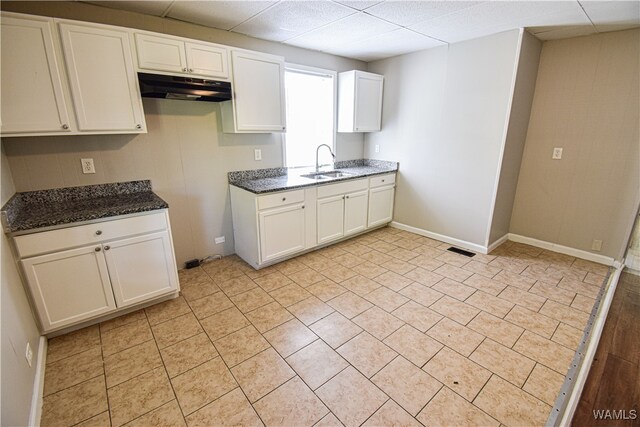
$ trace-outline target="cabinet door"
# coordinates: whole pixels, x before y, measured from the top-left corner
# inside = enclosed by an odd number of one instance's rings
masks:
[[[317,200],[317,230],[318,244],[328,242],[339,238],[344,235],[344,215],[345,195],[338,195]]]
[[[75,25],[60,23],[60,29],[73,101],[80,131],[127,131],[132,133],[145,131],[144,118],[135,70],[134,70],[128,32],[108,28]]]
[[[277,208],[261,211],[258,213],[260,242],[260,263],[262,263],[301,251],[305,246],[305,215],[304,204],[300,203],[281,208]]]
[[[116,309],[107,269],[101,247],[93,245],[86,247],[39,256],[21,260],[34,303],[37,309],[44,332],[79,322]]]
[[[281,132],[285,130],[284,69],[284,62],[283,58],[270,55],[233,51],[232,56],[234,95],[233,103],[235,118],[235,130],[240,132],[244,131],[253,132]]]
[[[367,228],[368,190],[363,190],[363,191],[351,193],[345,196],[344,221],[344,235],[348,235],[362,231]]]
[[[355,72],[355,119],[354,128],[356,132],[360,132],[379,131],[381,127],[381,117],[383,89],[383,76],[370,73]]]
[[[1,51],[4,57],[1,63],[0,75],[2,92],[0,99],[1,105],[2,134],[16,133],[57,132],[69,132],[71,128],[64,98],[58,60],[55,53],[50,20],[45,18],[21,19],[3,16],[1,20]]]
[[[168,72],[183,73],[188,71],[185,50],[185,43],[180,40],[135,33],[135,39],[137,51],[138,65],[140,69],[164,71]]]
[[[177,290],[177,277],[175,261],[168,232],[164,231],[156,233],[120,240],[103,245],[106,260],[117,305],[121,308]]]
[[[368,228],[390,222],[392,219],[393,213],[394,191],[394,186],[385,186],[381,187],[375,188],[369,190]]]
[[[227,57],[228,53],[226,49],[210,45],[186,42],[185,44],[188,69],[190,74],[205,76],[209,77],[228,78],[228,62]]]

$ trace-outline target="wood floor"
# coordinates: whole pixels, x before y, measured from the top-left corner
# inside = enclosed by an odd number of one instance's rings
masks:
[[[624,271],[621,276],[605,325],[601,339],[578,407],[573,419],[573,426],[594,426],[598,425],[615,426],[640,426],[640,277]],[[615,414],[611,412],[602,420],[596,419],[598,409],[601,417],[606,414],[606,410],[615,411],[625,410]]]

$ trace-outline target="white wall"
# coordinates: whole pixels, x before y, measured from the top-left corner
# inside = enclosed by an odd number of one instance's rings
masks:
[[[18,274],[17,267],[11,253],[7,237],[2,233],[0,250],[1,264],[1,289],[0,293],[1,315],[1,351],[0,358],[2,378],[1,383],[1,413],[0,424],[4,426],[24,426],[28,424],[30,408],[36,370],[36,361],[39,348],[39,333]],[[0,202],[2,206],[15,192],[4,151],[1,151],[0,167],[1,193]],[[28,365],[25,356],[26,342],[30,342],[34,355],[32,368]]]
[[[370,63],[367,70],[385,75],[382,132],[367,134],[365,138],[365,157],[400,161],[400,171],[396,197],[394,220],[407,225],[468,242],[474,245],[485,247],[493,202],[494,192],[511,93],[519,36],[519,31],[515,30],[482,38],[400,56]],[[374,152],[377,144],[381,152]]]

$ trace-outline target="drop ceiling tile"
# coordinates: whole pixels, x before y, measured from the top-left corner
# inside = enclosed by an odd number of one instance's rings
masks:
[[[121,1],[86,1],[86,3],[90,3],[111,8],[123,10],[157,16],[161,16],[167,8],[171,5],[172,1]]]
[[[324,1],[306,0],[308,1],[283,1],[255,16],[232,29],[232,31],[241,33],[255,37],[275,41],[284,41],[358,12],[350,8],[334,2]]]
[[[353,1],[345,0],[333,0],[336,1],[336,2],[355,9],[360,10],[364,10],[368,8],[377,4],[382,3],[382,1],[380,0],[375,1],[361,0],[351,0]]]
[[[402,54],[444,45],[444,43],[404,28],[393,31],[369,38],[352,44],[348,44],[332,49],[330,53],[353,58],[368,62],[399,55]]]
[[[640,2],[636,1],[581,1],[580,3],[591,20],[595,25],[598,31],[627,28],[640,25]]]
[[[366,13],[402,26],[408,26],[415,23],[435,18],[480,4],[480,1],[387,1],[368,8]]]
[[[175,19],[225,30],[228,30],[236,26],[273,5],[277,1],[176,1],[168,12],[167,16]]]
[[[398,26],[363,13],[359,12],[315,30],[294,38],[285,42],[285,43],[305,48],[325,51],[329,52],[335,48],[352,43],[401,28]]]

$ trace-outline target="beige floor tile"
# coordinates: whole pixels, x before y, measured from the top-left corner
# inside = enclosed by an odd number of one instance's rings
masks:
[[[401,290],[412,283],[414,281],[410,279],[391,271],[388,271],[374,278],[374,282],[375,281],[384,286],[392,290],[397,292]]]
[[[106,383],[108,388],[112,387],[153,369],[162,366],[162,361],[155,342],[152,340],[135,346],[114,354],[105,357],[104,362],[104,371],[106,375]]]
[[[445,264],[441,261],[440,261],[429,255],[422,254],[410,260],[409,263],[410,263],[419,267],[427,270],[432,271]],[[417,249],[420,250],[420,248]]]
[[[500,423],[446,387],[443,387],[418,415],[417,419],[426,426],[456,427],[463,426],[475,426],[498,427]]]
[[[235,306],[244,313],[251,311],[274,301],[272,297],[267,292],[257,286],[256,288],[240,294],[234,295],[231,299]]]
[[[148,323],[146,320],[142,320],[114,329],[113,329],[101,334],[103,356],[107,356],[134,346],[146,341],[154,339]]]
[[[316,423],[314,427],[342,427],[344,426],[331,412],[324,417],[317,423]]]
[[[409,301],[409,299],[385,287],[381,287],[365,295],[364,294],[364,298],[386,311],[391,312],[399,307]]]
[[[169,380],[163,367],[160,367],[153,370],[118,385],[108,390],[108,396],[111,415],[111,422],[114,427],[119,426],[159,407],[175,398]]]
[[[409,325],[404,325],[399,329],[385,339],[383,342],[394,350],[419,367],[421,367],[443,347],[439,342],[424,334]]]
[[[467,326],[471,329],[494,340],[507,347],[511,348],[522,334],[524,330],[521,326],[517,326],[485,312],[480,312]]]
[[[372,249],[365,245],[366,244],[356,243],[351,243],[353,244],[346,245],[342,248],[346,251],[350,253],[358,256],[371,251]],[[352,241],[354,240],[350,240],[350,242]]]
[[[503,283],[485,277],[477,274],[474,274],[462,283],[475,288],[493,296],[496,296],[505,289],[507,285]]]
[[[349,367],[319,388],[316,393],[329,408],[336,417],[347,427],[352,427],[359,426],[381,407],[389,398],[354,368]]]
[[[176,400],[173,400],[138,418],[127,424],[127,427],[147,427],[151,426],[158,427],[180,427],[178,426],[186,427],[185,420],[178,404]]]
[[[301,301],[311,296],[311,294],[301,287],[294,283],[280,288],[271,292],[270,295],[278,302],[285,307],[292,305]]]
[[[415,248],[414,251],[426,256],[432,259],[434,259],[441,255],[445,251],[438,247],[441,242],[434,241],[434,243],[424,244],[419,247]],[[417,260],[414,258],[412,261]],[[442,266],[445,263],[441,263]]]
[[[305,264],[303,264],[299,259],[294,258],[286,261],[281,262],[275,265],[276,269],[282,273],[287,276],[302,270],[306,268]]]
[[[577,294],[570,306],[573,308],[583,311],[587,313],[591,313],[595,303],[595,299],[578,294]]]
[[[308,287],[308,286],[319,282],[326,279],[324,276],[315,270],[308,267],[307,267],[297,272],[288,275],[288,278],[292,280],[300,286],[304,288]]]
[[[189,313],[175,318],[171,320],[152,326],[153,333],[159,348],[161,349],[169,346],[198,334],[203,331],[194,314]]]
[[[443,386],[440,382],[402,357],[398,357],[371,378],[371,381],[407,411],[410,415],[415,416],[439,390]]]
[[[563,384],[565,379],[564,376],[540,364],[536,364],[525,384],[523,390],[546,403],[553,406]]]
[[[355,255],[351,253],[347,253],[340,255],[333,258],[333,261],[338,263],[343,266],[348,268],[352,268],[364,262],[364,260]]]
[[[295,376],[295,373],[283,359],[271,348],[266,350],[232,368],[231,371],[251,403],[255,402],[291,378]]]
[[[444,250],[443,253],[436,258],[437,259],[453,266],[462,267],[466,265],[474,259],[472,258],[449,251]]]
[[[341,281],[341,285],[350,291],[360,296],[364,296],[381,287],[382,286],[378,283],[361,275],[357,275],[342,282]]]
[[[126,314],[120,316],[100,323],[100,332],[104,332],[127,324],[146,319],[145,310],[139,310],[134,312]]]
[[[255,282],[246,275],[242,274],[232,278],[225,280],[217,282],[220,289],[229,297],[245,292],[254,288],[257,286]]]
[[[445,295],[430,306],[432,310],[459,323],[466,325],[481,311],[474,307],[449,296]]]
[[[248,326],[213,342],[216,348],[226,363],[231,367],[236,365],[262,351],[269,348],[269,344],[257,330],[252,326]]]
[[[152,325],[163,322],[187,313],[191,311],[186,301],[183,297],[179,297],[146,308],[144,311],[149,322]]]
[[[325,302],[334,298],[346,292],[348,290],[331,280],[327,279],[309,286],[305,289],[311,293],[321,300]]]
[[[518,274],[525,270],[528,265],[526,262],[520,261],[516,259],[506,259],[501,256],[488,263],[488,265],[500,268],[506,271]]]
[[[474,399],[491,376],[491,372],[454,351],[445,347],[423,367],[425,371],[470,402]]]
[[[445,317],[439,322],[427,331],[427,335],[450,347],[460,353],[468,357],[482,341],[485,337],[478,333]]]
[[[330,315],[318,321],[310,326],[311,330],[323,339],[328,344],[332,347],[336,348],[360,333],[363,329],[339,313],[335,312]]]
[[[236,308],[234,307],[208,317],[200,321],[200,322],[210,339],[214,341],[249,325],[251,324],[246,317]]]
[[[201,333],[190,338],[165,348],[161,352],[163,361],[170,379],[218,356],[218,353],[206,334]]]
[[[421,267],[418,267],[407,273],[403,276],[412,280],[425,286],[431,287],[433,285],[444,279],[444,276],[435,273],[429,270],[425,269]]]
[[[529,265],[520,275],[528,277],[535,279],[539,282],[543,282],[556,286],[563,277],[563,274],[557,270],[551,268],[547,269],[547,268],[543,266]]]
[[[546,250],[542,250],[544,251],[537,257],[547,261],[554,265],[570,267],[575,260],[575,257]]]
[[[516,305],[505,317],[506,320],[544,337],[550,338],[556,329],[559,322],[553,319],[520,306]]]
[[[334,309],[314,296],[312,296],[287,308],[291,313],[306,325],[309,325],[334,312]]]
[[[574,352],[550,340],[541,337],[526,330],[512,349],[564,375],[567,371],[570,363],[574,355]]]
[[[554,302],[556,301],[547,300],[539,312],[542,314],[563,322],[577,328],[583,328],[586,324],[589,317],[589,313]]]
[[[403,275],[415,269],[417,267],[414,265],[409,263],[404,260],[399,259],[394,256],[393,256],[391,252],[387,254],[393,257],[391,259],[381,264],[382,267],[395,273]],[[418,255],[417,252],[414,257]],[[397,249],[401,250],[400,248]]]
[[[472,260],[463,266],[462,267],[463,269],[480,275],[486,277],[490,279],[496,275],[502,270],[500,268],[488,265],[485,263],[479,262],[472,259]]]
[[[515,304],[481,291],[477,291],[464,301],[466,303],[503,319],[509,311],[513,308]]]
[[[358,274],[368,278],[373,279],[378,276],[388,271],[388,270],[378,265],[368,261],[366,261],[351,268]]]
[[[472,295],[476,290],[475,288],[468,286],[462,284],[453,280],[445,278],[432,286],[432,289],[436,290],[452,297],[458,300],[463,301]]]
[[[493,279],[499,282],[501,282],[510,286],[524,291],[528,291],[533,286],[536,281],[536,279],[511,272],[512,271],[503,270],[495,276]]]
[[[445,264],[437,269],[433,272],[445,277],[446,277],[455,281],[462,282],[469,278],[473,273],[462,269],[462,268],[447,264]]]
[[[402,261],[406,262],[414,258],[419,255],[419,253],[406,249],[399,247],[398,247],[388,252],[387,253],[387,254]]]
[[[111,422],[110,417],[108,409],[107,411],[103,412],[84,421],[76,425],[76,427],[111,427]],[[46,424],[41,424],[44,425]]]
[[[43,401],[41,420],[41,425],[45,426],[54,425],[59,426],[76,424],[82,421],[86,420],[107,410],[108,406],[104,376],[100,376],[45,397]]]
[[[277,289],[290,284],[293,283],[291,279],[287,278],[285,275],[278,271],[255,279],[254,282],[264,290],[267,292],[270,292]]]
[[[391,400],[389,400],[364,423],[363,427],[395,426],[410,427],[419,427],[422,425],[418,422],[396,403]]]
[[[396,246],[391,243],[380,240],[377,241],[373,242],[368,245],[371,248],[382,253],[387,253],[399,247]]]
[[[573,267],[563,267],[549,266],[547,271],[552,272],[559,272],[563,278],[564,277],[576,280],[584,280],[588,273],[588,271],[581,269]]]
[[[471,355],[469,358],[473,361],[484,367],[520,388],[522,387],[533,369],[535,365],[534,361],[490,339],[486,339],[480,345]]]
[[[340,255],[347,253],[347,252],[340,248],[339,245],[335,245],[327,247],[326,247],[319,250],[317,252],[326,257],[330,259],[332,259]]]
[[[352,318],[374,306],[372,304],[361,297],[349,291],[338,296],[331,300],[327,301],[327,304],[348,318]]]
[[[576,350],[582,339],[583,335],[583,330],[578,329],[560,322],[558,326],[551,339],[556,342],[565,346],[572,350]]]
[[[221,290],[213,281],[214,280],[209,279],[208,281],[204,281],[199,283],[190,283],[186,285],[181,285],[181,294],[187,302],[191,302],[204,297],[215,293]]]
[[[237,426],[250,427],[262,427],[263,424],[239,387],[237,388],[190,415],[186,417],[187,423],[189,427],[209,427],[213,426],[226,427],[233,427]]]
[[[505,425],[520,425],[525,426],[544,425],[551,410],[550,406],[530,395],[506,381],[494,375],[480,393],[474,402],[475,405]]]
[[[100,345],[101,336],[98,325],[88,327],[60,336],[48,340],[47,355],[46,363],[49,364],[62,359],[88,350],[92,347]]]
[[[45,371],[44,390],[43,397],[93,378],[104,374],[101,348],[98,346],[93,346],[88,350],[60,360],[47,365]]]
[[[404,325],[404,322],[398,319],[392,315],[375,306],[355,317],[352,321],[380,340],[382,340]]]
[[[414,282],[400,290],[401,294],[425,306],[429,306],[435,302],[443,296],[443,294],[430,288],[420,284]]]
[[[320,271],[324,276],[333,281],[339,283],[343,282],[343,281],[355,276],[357,273],[351,269],[335,263],[332,265],[326,266],[326,268]]]
[[[314,341],[318,338],[311,330],[298,320],[294,318],[283,324],[265,333],[264,336],[283,358],[290,355]]]
[[[588,272],[583,280],[586,284],[587,283],[600,287],[603,283],[605,280],[605,275],[597,274],[592,272]]]
[[[422,332],[425,332],[442,319],[443,316],[413,301],[409,301],[409,302],[398,308],[392,312],[394,316],[406,322],[415,328]]]
[[[371,377],[397,356],[397,353],[377,339],[365,332],[364,332],[347,342],[337,349],[337,352],[362,373],[369,378]]]
[[[226,296],[224,292],[218,292],[213,294],[196,300],[189,303],[192,310],[198,319],[202,319],[234,306],[230,299]]]
[[[224,363],[221,358],[217,357],[199,366],[173,378],[171,382],[182,411],[186,415],[190,414],[222,396],[237,387],[237,383],[229,370]]]
[[[561,288],[557,287],[556,285],[544,282],[538,281],[532,287],[529,292],[546,298],[560,303],[566,305],[570,305],[577,293]]]
[[[579,281],[571,279],[563,278],[558,285],[558,287],[592,298],[596,298],[600,291],[600,287]]]
[[[286,309],[276,302],[271,303],[245,314],[248,320],[262,333],[272,329],[293,318],[293,317]]]
[[[545,301],[545,298],[522,290],[511,286],[507,286],[498,296],[498,297],[506,300],[518,305],[530,309],[528,310],[537,311],[541,308]]]
[[[310,388],[315,390],[349,365],[341,356],[321,340],[318,340],[290,356],[286,360]]]
[[[588,271],[602,276],[606,275],[609,270],[608,266],[589,261],[577,258],[570,267]]]
[[[318,398],[298,377],[295,377],[272,392],[254,404],[256,410],[266,426],[312,426],[323,418],[329,412],[325,405]]]

